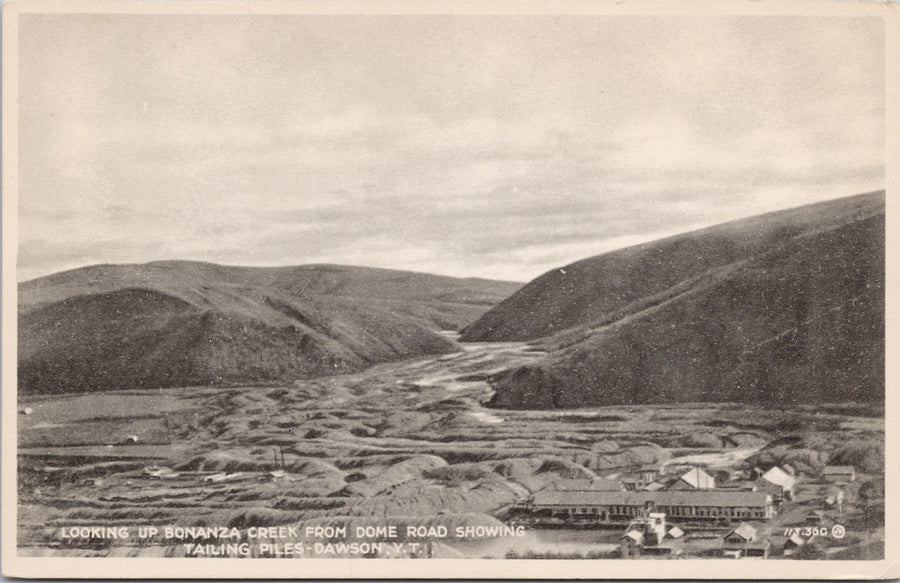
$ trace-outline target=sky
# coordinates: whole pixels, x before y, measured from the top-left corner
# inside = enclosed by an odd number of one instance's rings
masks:
[[[20,281],[87,264],[187,259],[239,265],[351,264],[525,282],[551,269],[613,249],[741,217],[884,188],[884,31],[880,19],[839,17],[541,16],[27,15],[19,16],[19,238],[17,276]]]

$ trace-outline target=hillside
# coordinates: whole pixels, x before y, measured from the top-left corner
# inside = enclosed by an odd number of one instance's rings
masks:
[[[61,392],[200,384],[233,384],[287,380],[360,370],[371,364],[399,358],[455,351],[455,344],[437,331],[461,327],[515,289],[518,284],[366,268],[320,265],[278,268],[249,268],[180,261],[129,265],[98,265],[55,274],[19,284],[19,391],[27,393]]]
[[[419,318],[439,329],[457,329],[479,317],[487,309],[508,296],[519,287],[519,283],[470,278],[458,278],[420,273],[365,267],[330,265],[309,265],[282,267],[240,267],[188,261],[159,261],[141,264],[95,265],[58,273],[19,284],[19,312],[23,313],[44,305],[80,295],[110,292],[129,287],[156,289],[163,292],[177,290],[202,303],[206,301],[199,291],[215,287],[232,290],[242,287],[272,290],[298,297],[323,297],[361,300]]]
[[[550,352],[537,363],[502,373],[492,379],[497,390],[492,405],[503,408],[573,407],[606,404],[705,401],[758,401],[813,402],[857,399],[875,401],[884,400],[884,317],[885,201],[883,192],[856,196],[745,219],[590,258],[547,273],[527,285],[463,331],[463,340],[532,340],[540,337]]]

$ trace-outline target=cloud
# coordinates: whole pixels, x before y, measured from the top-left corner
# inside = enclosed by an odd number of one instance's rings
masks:
[[[491,17],[381,18],[150,17],[32,16],[23,23],[21,128],[19,278],[26,278],[85,263],[179,258],[268,265],[329,261],[524,280],[557,266],[622,245],[725,220],[884,187],[884,91],[883,30],[870,19],[785,18]]]

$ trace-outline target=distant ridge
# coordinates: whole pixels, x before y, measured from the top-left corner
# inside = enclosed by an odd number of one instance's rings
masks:
[[[497,407],[547,408],[629,403],[655,403],[697,401],[774,401],[810,402],[850,400],[884,400],[884,318],[885,194],[874,192],[748,218],[600,255],[549,272],[529,283],[462,331],[463,341],[541,340],[551,352],[534,365],[501,373],[493,379],[497,391],[492,404]]]
[[[466,279],[373,268],[321,265],[274,268],[235,267],[187,261],[163,261],[143,264],[96,265],[58,273],[19,284],[19,391],[29,393],[64,392],[210,384],[239,384],[297,379],[359,370],[371,364],[404,357],[447,352],[458,348],[438,330],[458,328],[519,287],[516,283]]]

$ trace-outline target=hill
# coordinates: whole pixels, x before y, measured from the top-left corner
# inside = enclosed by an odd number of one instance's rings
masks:
[[[133,265],[98,265],[63,272],[19,284],[19,391],[29,393],[61,392],[200,384],[238,384],[302,378],[359,370],[374,363],[406,357],[455,351],[455,344],[437,331],[461,327],[516,288],[519,284],[473,279],[464,279],[380,269],[324,265],[272,268],[233,267],[204,263],[173,261]]]
[[[548,272],[524,287],[462,331],[463,341],[541,340],[551,352],[535,364],[501,373],[492,380],[497,390],[492,405],[511,408],[573,407],[604,404],[706,401],[774,401],[884,400],[884,315],[885,203],[883,191],[757,216],[597,256]]]

